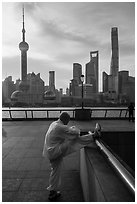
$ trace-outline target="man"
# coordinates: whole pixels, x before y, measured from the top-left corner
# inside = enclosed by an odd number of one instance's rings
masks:
[[[128,105],[129,117],[129,123],[130,121],[131,119],[133,123],[134,121],[134,107],[133,103],[130,103],[129,107]]]
[[[89,144],[94,141],[94,140],[100,136],[101,128],[99,124],[96,124],[95,132],[94,133],[90,132],[90,133],[86,135],[80,136],[80,130],[74,126],[70,127],[67,126],[68,122],[69,122],[70,118],[69,114],[66,112],[62,112],[58,120],[54,122],[50,125],[45,137],[45,141],[43,151],[43,157],[47,156],[50,162],[51,170],[50,178],[49,179],[49,185],[47,189],[48,190],[50,191],[49,196],[49,200],[54,200],[61,195],[59,191],[59,187],[61,183],[61,170],[63,158],[67,155],[72,153]]]

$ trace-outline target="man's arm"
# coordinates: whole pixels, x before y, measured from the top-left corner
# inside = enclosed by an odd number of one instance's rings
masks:
[[[64,133],[64,135],[68,138],[66,139],[72,140],[77,138],[80,134],[80,130],[76,127],[74,126],[70,127],[66,125],[63,125],[62,130]]]

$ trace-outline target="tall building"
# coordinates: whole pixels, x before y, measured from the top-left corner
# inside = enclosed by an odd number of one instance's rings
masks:
[[[125,101],[135,102],[135,77],[133,77],[129,76],[129,71],[119,71],[118,75],[119,79],[119,96],[120,100],[123,100],[123,97]]]
[[[92,97],[93,95],[93,88],[92,84],[85,84],[83,88],[83,92],[85,92],[83,94],[85,98]]]
[[[69,95],[74,96],[80,96],[81,94],[80,95],[81,91],[81,86],[80,88],[81,81],[82,69],[82,65],[78,63],[73,63],[73,79],[71,81],[69,89]]]
[[[119,91],[119,75],[118,77],[119,69],[119,53],[118,36],[118,29],[117,27],[113,27],[112,29],[111,27],[111,58],[110,75],[109,75],[105,72],[103,72],[103,92],[108,94],[109,99],[112,100],[116,100],[118,99]]]
[[[113,27],[111,30],[111,48],[112,52],[111,61],[111,66],[110,73],[112,76],[116,76],[118,75],[119,67],[119,53],[118,38],[118,29],[117,27]]]
[[[16,89],[14,82],[13,80],[12,82],[12,76],[7,76],[9,77],[6,77],[4,81],[2,83],[2,88],[3,102],[9,102],[10,100],[11,95]]]
[[[24,91],[17,91],[13,92],[13,95],[12,93],[11,98],[14,105],[14,102],[18,102],[28,104],[34,105],[38,104],[42,104],[43,102],[44,86],[44,82],[40,77],[40,73],[37,74],[37,75],[33,72],[28,74],[27,75],[27,83],[29,87],[29,89],[28,90],[23,92]]]
[[[57,98],[56,96],[58,95],[58,94],[55,88],[55,71],[49,71],[49,84],[48,89],[49,90],[45,91],[44,96],[44,104],[49,104],[47,103],[51,104],[49,103],[55,103],[55,102]]]
[[[91,52],[90,53],[90,62],[86,64],[86,75],[85,73],[86,77],[86,84],[92,84],[93,88],[93,92],[96,93],[98,92],[98,68],[99,70],[98,65],[98,51],[93,51]]]
[[[119,74],[119,94],[123,93],[123,89],[124,87],[123,86],[127,83],[129,75],[129,72],[127,71],[120,71]]]
[[[70,83],[69,91],[70,90],[69,92],[71,97],[72,96],[81,96],[81,89],[80,84],[77,83],[77,80],[73,79],[72,79]]]
[[[22,42],[19,43],[19,48],[21,51],[21,80],[24,81],[26,80],[27,74],[27,52],[29,48],[29,46],[27,42],[25,42],[25,34],[26,30],[25,32],[24,19],[24,6],[23,9],[23,21],[22,36]]]
[[[49,87],[50,91],[56,92],[55,91],[55,71],[49,71]]]
[[[26,93],[27,100],[30,99],[28,100],[30,101],[25,101],[30,104],[42,104],[43,102],[44,86],[44,81],[41,79],[40,74],[41,73],[35,74],[33,71],[31,74],[30,72],[27,76],[27,81],[29,85],[29,89],[27,95]]]
[[[66,88],[66,95],[69,96],[69,88]]]
[[[76,80],[77,84],[81,84],[81,80],[82,70],[82,65],[78,63],[73,63],[73,79]]]
[[[133,77],[129,76],[129,71],[123,70],[118,72],[118,97],[117,97],[115,92],[113,88],[112,79],[113,81],[113,76],[111,75],[107,75],[106,72],[103,72],[103,91],[109,100],[117,100],[119,97],[119,102],[134,102],[135,100],[135,77]]]
[[[29,48],[29,46],[27,42],[25,42],[25,35],[24,16],[24,7],[23,9],[23,20],[22,37],[22,41],[19,45],[19,49],[21,50],[21,80],[16,81],[16,87],[17,87],[16,91],[12,93],[11,98],[13,105],[18,102],[18,103],[33,105],[43,104],[44,88],[44,83],[42,79],[40,77],[40,73],[37,74],[37,76],[34,72],[27,74],[27,52]]]
[[[118,29],[117,27],[113,27],[111,30],[111,47],[112,53],[111,60],[110,75],[112,75],[112,89],[113,89],[112,91],[116,93],[117,96],[118,94],[118,79],[119,63],[119,53],[118,38]]]
[[[18,90],[16,90],[13,94],[12,92],[11,99],[13,103],[16,102],[23,102],[23,104],[25,100],[25,103],[27,98],[28,98],[25,93],[28,91],[29,87],[28,83],[27,82],[27,52],[29,48],[29,46],[27,42],[25,42],[25,33],[24,12],[24,6],[23,9],[23,20],[22,24],[23,22],[22,35],[22,42],[19,43],[19,48],[21,51],[21,80],[17,86],[18,86]]]
[[[103,72],[103,93],[108,92],[108,74],[105,72]]]

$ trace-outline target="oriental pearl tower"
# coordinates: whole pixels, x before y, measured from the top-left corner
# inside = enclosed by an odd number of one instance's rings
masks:
[[[19,43],[19,48],[21,51],[21,81],[19,85],[19,89],[22,91],[27,91],[29,89],[29,85],[27,83],[27,52],[29,48],[29,46],[27,42],[25,42],[25,34],[26,30],[25,32],[24,19],[24,6],[23,9],[23,21],[22,36],[22,42]]]

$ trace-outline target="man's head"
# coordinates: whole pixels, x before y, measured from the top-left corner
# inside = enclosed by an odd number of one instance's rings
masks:
[[[70,120],[70,115],[66,112],[62,112],[64,113],[61,113],[59,119],[64,123],[62,124],[67,125]]]

